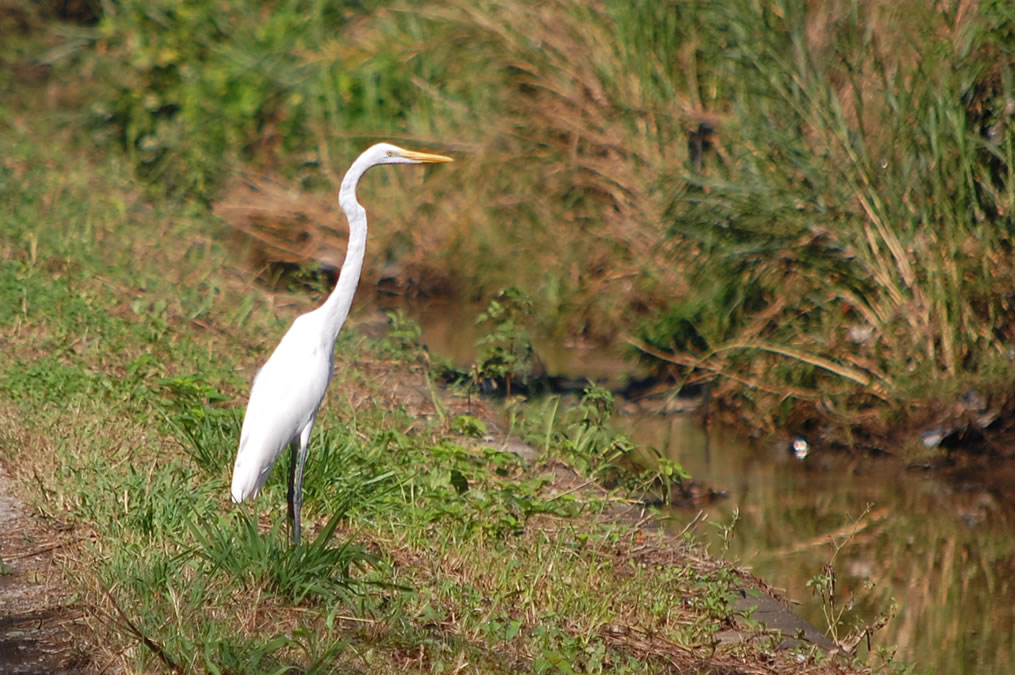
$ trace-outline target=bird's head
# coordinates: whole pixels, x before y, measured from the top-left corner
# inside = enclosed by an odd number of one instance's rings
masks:
[[[341,185],[339,196],[339,201],[347,215],[353,210],[362,209],[356,201],[355,193],[357,184],[364,173],[372,167],[385,164],[421,164],[451,162],[452,158],[441,155],[412,151],[387,143],[380,143],[370,147],[355,160],[346,173]]]
[[[446,156],[409,150],[387,143],[380,143],[371,147],[364,153],[364,157],[369,157],[371,165],[378,164],[419,164],[453,162],[452,158]]]

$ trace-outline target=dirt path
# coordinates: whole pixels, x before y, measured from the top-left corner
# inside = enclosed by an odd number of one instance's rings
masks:
[[[85,642],[81,638],[83,612],[72,604],[69,592],[61,585],[57,557],[63,538],[44,528],[15,494],[10,476],[4,466],[0,464],[0,559],[3,566],[0,575],[0,674],[78,673],[90,670],[91,662]]]

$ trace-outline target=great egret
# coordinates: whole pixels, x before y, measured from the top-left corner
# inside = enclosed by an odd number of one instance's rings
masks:
[[[296,318],[268,360],[255,376],[243,422],[238,451],[234,465],[231,491],[233,501],[238,503],[257,495],[287,444],[292,451],[287,494],[292,544],[299,544],[301,533],[302,482],[309,442],[317,413],[333,373],[333,350],[337,336],[349,312],[360,275],[365,251],[367,228],[366,211],[356,198],[356,188],[363,174],[372,167],[384,164],[422,164],[454,161],[446,156],[411,151],[382,142],[369,148],[355,160],[343,178],[339,193],[339,203],[349,222],[349,237],[346,255],[334,290],[320,307]]]

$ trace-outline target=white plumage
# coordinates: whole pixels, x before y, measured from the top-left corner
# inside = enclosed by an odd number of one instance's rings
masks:
[[[300,513],[302,501],[302,480],[308,446],[316,415],[327,389],[333,370],[333,351],[336,338],[349,312],[362,267],[367,233],[366,212],[356,199],[356,186],[367,169],[380,164],[415,164],[453,161],[448,157],[406,150],[390,144],[382,143],[371,147],[355,160],[343,179],[339,194],[339,202],[349,221],[349,241],[345,259],[335,289],[320,307],[297,318],[254,379],[242,427],[239,447],[233,469],[232,498],[236,503],[255,497],[263,486],[272,468],[287,445],[291,448],[292,458],[289,480],[288,503],[292,542],[300,541]]]
[[[320,316],[312,312],[297,318],[268,361],[255,377],[241,432],[240,443],[233,471],[232,496],[236,503],[255,497],[265,482],[275,462],[290,441],[299,437],[305,429],[309,437],[317,409],[322,401],[332,374],[331,348],[321,339]],[[302,377],[294,377],[294,373],[303,373]]]

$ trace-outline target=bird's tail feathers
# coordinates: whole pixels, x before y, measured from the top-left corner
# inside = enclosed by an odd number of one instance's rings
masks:
[[[233,502],[238,503],[256,497],[266,478],[268,471],[263,471],[256,463],[244,462],[241,454],[237,459],[233,472],[231,491]]]

